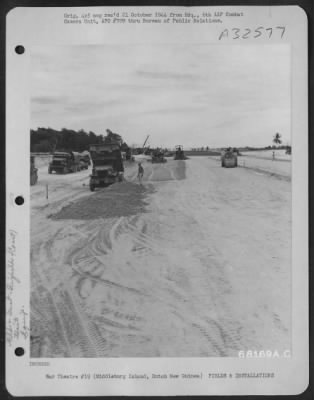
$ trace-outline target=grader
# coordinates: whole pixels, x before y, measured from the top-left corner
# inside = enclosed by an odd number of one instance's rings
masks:
[[[237,153],[234,149],[229,148],[226,150],[222,151],[221,156],[221,165],[222,167],[231,168],[236,167],[238,166]]]

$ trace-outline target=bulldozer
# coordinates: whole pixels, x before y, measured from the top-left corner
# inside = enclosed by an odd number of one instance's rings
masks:
[[[182,145],[178,145],[174,148],[176,149],[175,153],[174,160],[185,160],[189,158],[187,157],[186,157],[183,150],[183,146]]]
[[[164,156],[164,153],[162,151],[158,150],[157,150],[152,153],[152,160],[151,158],[152,163],[163,163],[167,162],[167,161]]]
[[[35,166],[35,156],[31,156],[30,159],[30,185],[32,186],[36,184],[38,180],[38,170]]]

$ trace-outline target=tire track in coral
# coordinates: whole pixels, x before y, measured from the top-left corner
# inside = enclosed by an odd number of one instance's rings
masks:
[[[54,240],[43,241],[39,250],[39,260],[48,253],[50,256],[49,262],[44,266],[45,272],[40,266],[36,268],[36,273],[38,274],[37,281],[41,282],[45,292],[53,309],[47,310],[47,302],[38,305],[40,312],[54,315],[56,319],[53,323],[60,326],[61,330],[58,334],[59,339],[48,340],[46,346],[56,340],[61,343],[65,343],[67,356],[79,355],[84,356],[96,356],[95,345],[94,340],[100,340],[94,333],[91,337],[87,326],[89,323],[86,317],[81,317],[84,313],[74,295],[71,288],[66,284],[66,280],[62,280],[62,274],[59,280],[51,280],[51,272],[54,271],[54,264],[62,263],[59,257],[63,255],[55,248],[58,241],[58,235],[62,237],[64,233],[64,229],[59,229],[54,236]],[[45,351],[53,355],[53,349],[49,348]],[[76,325],[76,329],[72,328]],[[49,274],[46,273],[49,269]]]
[[[39,267],[36,269],[37,279],[40,283],[46,293],[46,295],[49,299],[53,308],[54,309],[50,310],[55,317],[56,317],[62,331],[58,333],[62,338],[62,342],[64,343],[68,353],[71,357],[71,345],[69,341],[67,336],[66,329],[62,315],[59,310],[58,306],[55,300],[53,293],[51,289],[49,289],[50,285],[47,279],[44,274]],[[46,245],[43,243],[40,248],[39,252],[42,252]],[[50,314],[48,310],[44,308],[42,312]],[[40,305],[37,307],[41,309]],[[42,325],[42,320],[41,323]]]
[[[114,315],[114,319],[110,318],[102,318],[101,326],[104,327],[106,332],[111,331],[115,336],[112,340],[111,346],[117,345],[123,338],[127,339],[131,337],[129,332],[126,336],[119,331],[132,329],[141,332],[140,328],[130,327],[125,323],[128,313],[116,313],[121,308],[115,304],[120,292],[124,296],[125,292],[133,289],[131,288],[117,284],[111,280],[100,278],[106,269],[106,263],[109,263],[112,253],[119,251],[119,238],[124,235],[129,235],[132,239],[133,245],[139,245],[144,249],[149,249],[150,252],[160,251],[160,242],[161,238],[157,236],[161,228],[165,228],[165,224],[159,221],[151,220],[149,226],[154,228],[154,237],[151,232],[147,232],[147,221],[137,216],[129,218],[121,218],[110,222],[108,227],[108,220],[104,221],[104,224],[98,222],[95,227],[95,231],[94,240],[90,239],[83,249],[79,248],[71,254],[72,260],[72,267],[79,275],[83,282],[87,281],[92,282],[91,290],[95,288],[98,284],[104,285],[110,290],[119,287],[120,291],[114,293],[108,294],[107,303],[110,313]],[[155,282],[160,287],[164,286],[164,293],[168,293],[166,300],[161,300],[167,303],[169,307],[175,299],[175,309],[178,315],[184,316],[184,307],[177,305],[180,304],[184,305],[191,297],[171,279],[164,280],[164,276]],[[176,178],[174,172],[163,165],[161,169],[169,170],[172,179]],[[185,315],[185,321],[184,325],[188,327],[189,322]],[[132,341],[136,343],[136,335],[132,334]],[[158,203],[156,213],[158,208],[162,208],[162,203]],[[184,208],[187,206],[186,202],[180,205]],[[87,351],[86,343],[82,352]],[[152,171],[150,178],[154,178],[154,172]],[[144,334],[144,342],[149,341]],[[75,261],[78,264],[78,268],[74,266]],[[159,292],[152,296],[159,296]],[[140,295],[136,291],[135,296]],[[96,329],[88,327],[90,329]]]
[[[203,188],[196,190],[191,189],[186,191],[177,180],[172,184],[175,184],[177,189],[175,191],[176,195],[175,200],[177,213],[187,216],[191,216],[191,210],[194,210],[193,215],[197,223],[201,228],[203,220],[205,214],[203,210],[208,208],[208,199],[207,188]],[[190,324],[200,330],[206,339],[207,340],[212,343],[214,355],[224,356],[226,353],[223,349],[227,346],[225,337],[228,337],[227,331],[230,327],[230,324],[226,324],[227,329],[223,329],[221,325],[215,320],[211,320],[209,324],[206,314],[199,314],[198,316],[197,322],[190,320]],[[193,295],[193,291],[190,292],[189,296],[185,296],[183,292],[177,290],[176,286],[168,288],[167,289],[172,298],[176,298],[178,303],[193,302],[199,302],[197,295]],[[207,250],[199,254],[200,259],[210,253],[212,257],[219,255],[213,247],[210,251]],[[228,346],[233,346],[235,341],[239,346],[239,336],[234,339],[230,337]],[[165,209],[159,197],[159,202],[156,204],[158,209]],[[194,174],[189,178],[194,181],[200,178],[200,176]],[[226,316],[229,321],[232,321],[232,316],[225,310]],[[216,272],[218,271],[218,276],[215,276],[215,282],[219,277],[220,273],[217,269]],[[172,178],[176,178],[174,173],[171,169],[171,174]],[[199,205],[195,211],[195,204]],[[190,318],[186,318],[187,323]],[[198,172],[202,175],[204,172]],[[181,313],[179,308],[178,310],[179,314]],[[201,283],[204,287],[204,282]],[[221,283],[218,284],[221,288]]]

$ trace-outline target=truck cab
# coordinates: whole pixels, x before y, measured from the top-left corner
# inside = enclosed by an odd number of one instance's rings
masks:
[[[120,145],[119,143],[107,143],[101,144],[90,145],[90,154],[92,161],[93,165],[92,169],[92,173],[90,177],[90,190],[94,191],[96,187],[105,187],[112,184],[116,182],[121,182],[123,178],[124,169]]]
[[[53,172],[60,173],[64,173],[75,172],[80,171],[79,157],[78,153],[72,152],[54,152],[53,155],[52,161],[49,163],[48,172],[50,174]]]
[[[79,153],[79,162],[80,168],[81,170],[88,169],[88,168],[91,164],[90,156],[88,152],[81,152],[83,153]]]

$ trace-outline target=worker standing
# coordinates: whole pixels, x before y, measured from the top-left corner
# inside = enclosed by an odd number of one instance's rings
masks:
[[[142,179],[144,174],[144,170],[141,163],[139,163],[138,166],[138,178],[141,185],[142,183]]]

